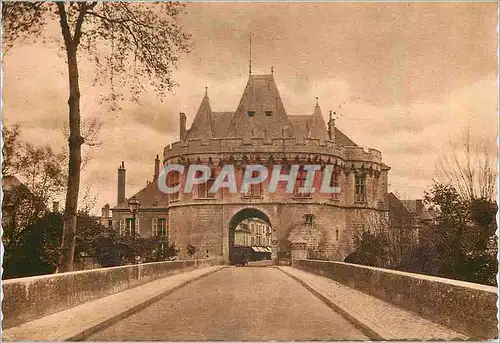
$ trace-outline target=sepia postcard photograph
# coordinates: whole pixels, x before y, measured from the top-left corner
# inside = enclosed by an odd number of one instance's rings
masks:
[[[498,165],[498,40],[499,7],[498,2],[280,2],[1,1],[2,160],[1,171],[2,341],[171,341],[175,342],[226,341],[497,341]]]

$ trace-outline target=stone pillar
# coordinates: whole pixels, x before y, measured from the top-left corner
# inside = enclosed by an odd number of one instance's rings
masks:
[[[271,258],[273,266],[278,264],[278,240],[276,239],[272,239],[271,244]]]
[[[291,252],[292,266],[293,264],[293,260],[300,260],[307,259],[307,243],[304,241],[298,241],[296,242],[292,242],[291,245]]]

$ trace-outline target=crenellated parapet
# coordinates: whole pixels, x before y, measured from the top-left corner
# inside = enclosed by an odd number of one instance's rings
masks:
[[[248,161],[258,161],[264,163],[282,160],[304,162],[336,164],[342,166],[380,170],[382,159],[381,152],[374,149],[367,149],[355,146],[351,147],[346,147],[332,141],[306,138],[253,138],[249,139],[239,138],[213,138],[211,139],[191,139],[184,141],[179,141],[166,146],[164,150],[164,163],[196,163],[196,161],[207,162],[208,158],[215,163],[225,162],[232,159],[237,163]]]

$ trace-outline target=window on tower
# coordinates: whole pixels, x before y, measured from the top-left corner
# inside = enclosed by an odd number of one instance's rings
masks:
[[[339,171],[335,169],[332,173],[331,176],[330,183],[330,187],[336,188],[338,189],[340,185],[339,180]],[[333,200],[338,200],[340,194],[336,192],[335,192],[331,194]]]
[[[362,203],[366,201],[366,178],[364,174],[356,174],[355,177],[355,202],[357,202]]]
[[[309,198],[311,197],[311,193],[300,192],[299,189],[304,187],[306,183],[306,179],[307,171],[303,169],[303,166],[301,166],[298,172],[296,182],[294,188],[294,197],[299,198]]]
[[[177,187],[180,183],[180,173],[178,172],[170,172],[167,176],[167,185],[170,187]],[[179,196],[179,191],[177,191],[177,192],[169,194],[169,200],[172,201],[178,200]]]

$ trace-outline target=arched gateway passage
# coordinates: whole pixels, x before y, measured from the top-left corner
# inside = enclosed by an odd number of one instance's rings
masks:
[[[229,256],[231,264],[241,264],[246,261],[258,259],[271,259],[272,249],[271,247],[274,242],[274,231],[272,228],[272,224],[268,216],[263,212],[255,208],[245,208],[236,213],[231,219],[229,223]]]

